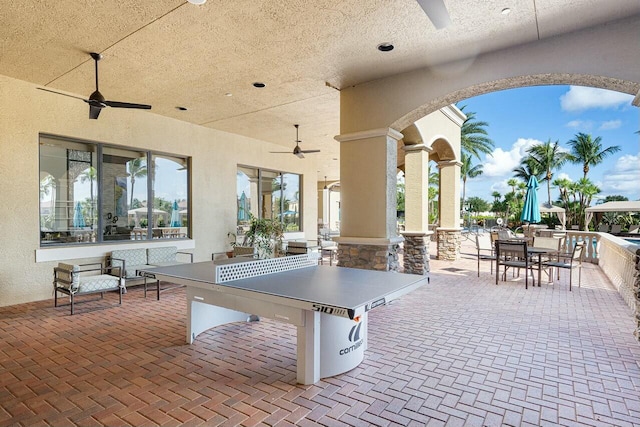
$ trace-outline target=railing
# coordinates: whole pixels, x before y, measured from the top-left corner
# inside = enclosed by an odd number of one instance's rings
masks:
[[[566,235],[564,242],[563,252],[567,253],[571,253],[577,241],[578,242],[583,241],[585,246],[584,261],[596,264],[599,264],[599,244],[602,234],[603,233],[571,230],[567,230],[565,235]]]
[[[635,260],[635,252],[638,246],[632,244],[621,238],[604,233],[597,233],[601,234],[599,256],[599,265],[602,270],[616,288],[629,307],[635,311],[637,303],[634,290]]]

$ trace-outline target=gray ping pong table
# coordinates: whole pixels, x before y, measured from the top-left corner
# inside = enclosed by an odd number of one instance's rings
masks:
[[[321,379],[349,371],[362,362],[367,344],[367,312],[418,288],[428,282],[427,276],[375,271],[340,267],[318,266],[316,253],[263,260],[246,259],[217,263],[211,261],[139,270],[145,276],[186,286],[187,307],[186,340],[189,344],[202,332],[213,327],[232,322],[245,321],[253,314],[297,326],[297,381],[302,384],[313,384]]]

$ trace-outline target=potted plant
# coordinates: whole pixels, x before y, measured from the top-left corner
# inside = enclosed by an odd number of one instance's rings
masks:
[[[250,214],[250,224],[249,229],[246,233],[245,240],[250,245],[255,247],[259,258],[263,259],[278,256],[282,251],[282,247],[284,232],[282,223],[278,220],[266,218],[257,218]]]
[[[237,244],[237,241],[236,234],[232,232],[228,232],[227,235],[231,249],[226,251],[226,254],[228,258],[232,258],[234,254],[234,249]]]

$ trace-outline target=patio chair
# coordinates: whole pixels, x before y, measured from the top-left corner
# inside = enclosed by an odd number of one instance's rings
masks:
[[[476,234],[476,247],[477,253],[478,275],[479,278],[480,274],[480,260],[490,261],[491,270],[491,274],[493,274],[493,264],[496,259],[494,251],[494,247],[492,243],[491,236],[487,234]]]
[[[549,252],[543,255],[543,264],[540,268],[544,271],[546,269],[551,282],[552,274],[551,268],[547,267],[545,268],[544,262],[551,261],[556,261],[560,260],[561,246],[563,242],[561,238],[540,236],[535,236],[533,240],[533,247],[549,249]]]
[[[598,232],[600,232],[607,233],[609,230],[609,225],[607,224],[601,223],[598,228]]]
[[[608,232],[611,234],[620,234],[622,226],[619,224],[614,224],[611,226],[611,230]]]
[[[630,225],[628,232],[630,234],[639,234],[640,232],[640,225],[638,224],[634,224]]]
[[[577,242],[573,249],[571,258],[567,260],[549,261],[545,262],[544,265],[551,268],[565,269],[569,269],[569,290],[572,291],[572,283],[573,269],[576,268],[578,269],[578,278],[579,288],[581,285],[581,274],[582,264],[584,257],[584,241],[579,241],[581,242]]]
[[[105,292],[114,291],[118,292],[119,296],[119,305],[122,305],[122,296],[124,288],[124,282],[122,278],[122,271],[120,267],[110,267],[104,268],[102,263],[98,263],[75,265],[60,263],[54,269],[54,278],[53,282],[54,290],[54,307],[58,307],[58,293],[63,293],[69,296],[70,300],[70,315],[74,314],[75,297],[81,295],[100,293],[102,300]]]
[[[520,269],[525,269],[525,289],[528,289],[528,281],[529,273],[531,273],[534,287],[535,285],[535,278],[533,274],[532,262],[530,261],[527,250],[527,241],[510,241],[496,240],[496,285],[498,284],[500,273],[500,265],[504,266],[503,276],[503,280],[506,280],[506,273],[509,268]]]

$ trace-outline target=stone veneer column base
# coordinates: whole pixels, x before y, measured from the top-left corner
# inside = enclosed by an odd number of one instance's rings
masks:
[[[337,261],[337,265],[343,267],[357,268],[381,271],[399,271],[399,260],[398,256],[399,244],[403,241],[403,237],[396,237],[391,239],[379,238],[368,238],[346,237],[341,236],[333,239],[338,242]]]
[[[447,260],[454,261],[460,259],[461,233],[461,228],[439,228],[436,230],[437,236],[437,260]]]
[[[403,232],[402,235],[405,239],[404,245],[403,262],[404,272],[408,274],[428,275],[430,270],[429,261],[429,247],[430,237],[434,232]]]
[[[634,277],[633,291],[635,296],[636,306],[635,312],[636,328],[634,332],[634,335],[639,342],[640,340],[640,249],[636,249],[635,262],[636,260],[635,267],[636,271]]]

